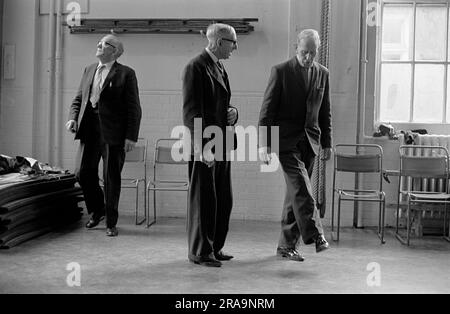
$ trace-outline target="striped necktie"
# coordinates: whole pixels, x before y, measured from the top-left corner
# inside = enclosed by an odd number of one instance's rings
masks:
[[[218,62],[216,63],[218,67],[221,74],[224,75],[224,68],[221,62],[220,61],[216,61]]]
[[[100,97],[100,94],[103,81],[102,75],[103,71],[106,67],[105,65],[100,65],[97,69],[93,83],[91,93],[90,101],[92,105],[93,108],[96,108]]]

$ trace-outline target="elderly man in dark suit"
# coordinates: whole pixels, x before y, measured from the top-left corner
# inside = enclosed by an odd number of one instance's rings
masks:
[[[305,244],[315,243],[317,253],[324,250],[329,246],[323,235],[323,231],[313,195],[310,180],[313,167],[313,161],[321,146],[324,150],[325,159],[330,159],[331,153],[331,117],[329,87],[329,71],[314,60],[320,46],[320,39],[317,31],[308,29],[301,32],[297,39],[297,55],[288,61],[273,67],[260,112],[259,126],[279,126],[279,158],[284,174],[287,187],[282,216],[282,228],[277,250],[277,255],[283,258],[298,261],[304,261],[302,254],[298,252],[297,247],[300,236]],[[260,158],[267,163],[270,162],[271,144],[265,134],[260,132]]]
[[[84,71],[79,89],[70,107],[69,120],[65,126],[70,132],[75,133],[75,139],[80,139],[80,145],[77,157],[76,174],[83,191],[88,212],[93,214],[85,227],[92,228],[96,226],[106,217],[107,236],[117,236],[118,207],[121,187],[121,172],[124,164],[125,154],[133,149],[138,138],[141,116],[141,111],[137,80],[134,70],[115,61],[122,55],[124,50],[123,45],[117,37],[112,35],[107,35],[101,39],[97,46],[96,56],[100,62],[88,66]],[[98,168],[100,157],[103,160],[104,193],[99,184]]]
[[[190,187],[189,195],[188,238],[189,249],[188,257],[190,261],[196,264],[212,267],[221,267],[221,261],[231,260],[233,256],[225,254],[222,250],[227,235],[232,205],[232,194],[230,170],[230,161],[226,159],[225,140],[221,149],[209,149],[205,145],[209,139],[203,139],[203,132],[207,127],[216,126],[221,130],[224,140],[229,127],[237,122],[237,109],[230,106],[231,92],[227,74],[220,60],[229,58],[237,46],[237,38],[235,30],[231,26],[224,24],[213,24],[208,27],[206,35],[209,43],[206,49],[199,55],[190,61],[183,71],[183,118],[185,126],[190,130],[193,140],[197,137],[202,138],[200,142],[193,141],[193,155],[189,163]],[[194,129],[195,119],[199,119],[202,125],[200,129]]]

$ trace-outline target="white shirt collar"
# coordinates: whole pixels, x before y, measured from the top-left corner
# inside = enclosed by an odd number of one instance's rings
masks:
[[[106,69],[109,70],[111,69],[113,65],[116,61],[117,60],[113,60],[113,61],[103,64],[102,63],[100,60],[97,67],[101,67],[99,66],[105,65]]]
[[[216,63],[220,60],[209,50],[208,46],[206,49],[205,47],[206,52],[207,52],[214,62],[215,63]]]

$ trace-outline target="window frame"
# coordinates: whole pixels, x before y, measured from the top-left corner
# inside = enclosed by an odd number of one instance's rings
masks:
[[[450,92],[447,88],[450,73],[449,69],[450,63],[449,51],[450,13],[450,0],[381,0],[379,3],[380,15],[379,19],[381,27],[377,27],[376,34],[376,51],[375,74],[375,80],[374,119],[375,125],[382,123],[390,123],[399,129],[419,129],[417,128],[435,129],[439,132],[445,132],[445,130],[450,124],[450,119],[447,120],[448,112],[448,98],[450,98]],[[399,122],[383,121],[380,119],[381,103],[381,70],[383,64],[407,64],[411,66],[411,75],[410,106],[409,121],[405,122]],[[419,64],[435,64],[444,66],[444,90],[442,112],[443,116],[441,122],[421,122],[413,121],[414,115],[415,79],[415,65]],[[412,51],[411,60],[407,61],[397,60],[382,60],[382,48],[383,44],[382,40],[383,28],[384,9],[386,5],[411,5],[413,10]],[[446,25],[447,23],[446,34],[445,59],[442,61],[437,61],[415,60],[416,52],[416,41],[417,7],[422,6],[446,6]]]

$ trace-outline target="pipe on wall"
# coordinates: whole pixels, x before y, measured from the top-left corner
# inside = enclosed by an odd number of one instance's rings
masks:
[[[369,0],[365,0],[360,2],[360,20],[359,41],[360,41],[359,54],[358,89],[357,121],[356,140],[356,144],[364,144],[365,120],[365,108],[366,104],[365,100],[366,92],[366,83],[367,57],[367,5]],[[354,202],[354,209],[353,226],[357,228],[363,225],[362,220],[362,210],[358,202]],[[360,189],[360,175],[355,173],[355,189]]]
[[[54,144],[55,129],[53,116],[54,114],[54,110],[55,70],[54,72],[55,64],[55,34],[56,30],[55,19],[55,0],[49,0],[49,13],[48,36],[48,48],[47,52],[48,66],[48,86],[47,90],[48,98],[47,106],[48,112],[48,123],[47,128],[48,142],[48,155],[47,159],[50,164],[53,164],[54,160],[53,158]]]
[[[63,104],[62,95],[62,82],[63,78],[62,71],[62,48],[63,42],[62,7],[62,0],[56,0],[56,26],[55,31],[56,35],[55,42],[55,79],[54,94],[55,92],[54,101],[54,107],[53,124],[55,127],[54,132],[53,161],[56,166],[62,166],[62,150],[63,136],[61,135],[64,131],[63,119],[63,112],[62,108]]]

